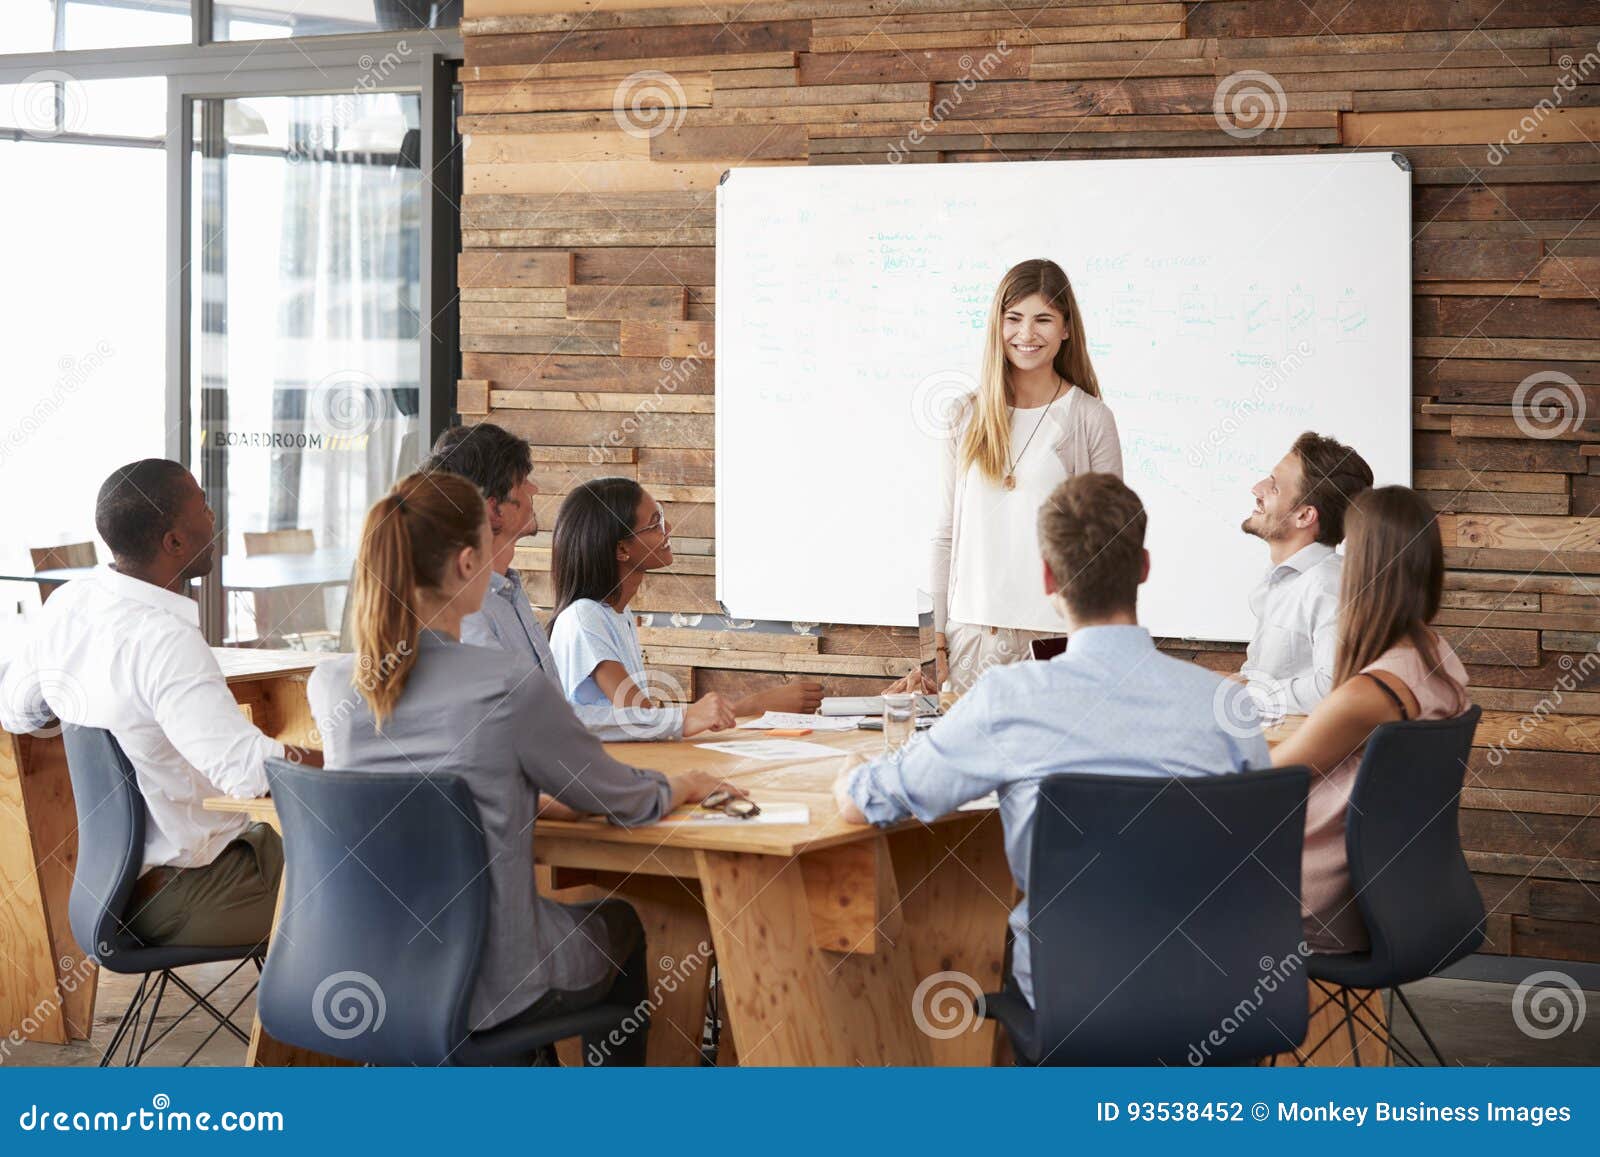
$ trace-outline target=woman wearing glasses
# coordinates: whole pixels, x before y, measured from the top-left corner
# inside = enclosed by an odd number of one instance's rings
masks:
[[[552,567],[555,587],[555,618],[549,640],[568,700],[578,707],[599,704],[658,710],[661,738],[678,733],[685,737],[732,726],[737,716],[767,711],[814,712],[823,696],[820,682],[792,682],[734,701],[712,692],[681,712],[658,701],[660,687],[652,688],[629,604],[647,573],[673,563],[670,529],[660,504],[632,478],[612,477],[586,481],[567,496],[558,513],[554,535]]]

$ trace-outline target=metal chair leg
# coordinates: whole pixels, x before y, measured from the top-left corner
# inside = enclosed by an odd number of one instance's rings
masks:
[[[147,1017],[137,1051],[132,1056],[130,1067],[135,1067],[140,1063],[148,1051],[150,1033],[154,1027],[170,972],[163,970],[159,976],[153,1001]]]
[[[1438,1047],[1399,986],[1395,986],[1392,990],[1395,996],[1401,1003],[1441,1067],[1448,1066]]]
[[[149,973],[141,976],[139,984],[129,1002],[107,1047],[103,1052],[99,1061],[99,1067],[108,1067],[112,1059],[132,1025],[136,1024],[138,1011],[146,998],[149,981]]]
[[[1342,1010],[1344,1023],[1349,1039],[1355,1067],[1362,1067],[1362,1062],[1359,1042],[1356,1034],[1354,1017],[1350,1005],[1349,989],[1340,986],[1338,999]]]

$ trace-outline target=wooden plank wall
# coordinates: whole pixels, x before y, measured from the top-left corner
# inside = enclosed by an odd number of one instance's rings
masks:
[[[1462,833],[1491,912],[1492,952],[1600,961],[1600,431],[1600,87],[1600,7],[1591,0],[1223,0],[1203,4],[1082,0],[1009,10],[990,0],[829,0],[738,4],[469,0],[465,32],[466,195],[463,207],[461,413],[507,424],[534,444],[545,526],[573,481],[611,472],[635,475],[668,504],[680,562],[644,584],[635,609],[656,613],[644,636],[650,659],[693,691],[741,691],[781,673],[821,676],[832,692],[869,691],[905,669],[928,644],[913,632],[849,627],[778,635],[689,629],[669,616],[713,613],[713,438],[714,184],[734,164],[912,163],[1385,148],[1403,151],[1415,165],[1416,483],[1440,509],[1451,569],[1442,624],[1469,665],[1485,715],[1464,804]],[[1561,404],[1543,426],[1515,408],[1538,373]],[[548,535],[519,553],[547,603]],[[1238,666],[1237,647],[1195,654],[1220,669]]]

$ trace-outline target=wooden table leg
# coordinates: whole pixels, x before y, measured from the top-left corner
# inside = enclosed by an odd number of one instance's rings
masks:
[[[98,967],[75,942],[70,929],[68,906],[77,854],[75,810],[63,744],[59,737],[15,736],[0,731],[0,872],[0,891],[9,898],[0,907],[0,1037],[15,1031],[25,1039],[46,1043],[65,1043],[73,1039],[88,1039],[92,1029]]]
[[[707,1003],[712,959],[711,934],[697,881],[665,876],[584,872],[582,878],[594,880],[594,886],[553,889],[547,894],[569,904],[612,896],[632,904],[645,929],[649,981],[647,1000],[651,1023],[646,1062],[652,1066],[698,1066],[701,1062],[701,1041]],[[564,1065],[577,1064],[582,1051],[576,1042],[565,1042],[557,1048]]]
[[[918,1013],[929,1030],[929,1047],[935,1065],[989,1066],[995,1057],[996,1024],[969,1010],[967,1002],[1001,987],[1006,921],[1015,900],[1015,887],[1006,858],[1002,826],[998,811],[977,812],[933,827],[905,828],[888,836],[904,921],[899,939],[910,953],[917,985]]]
[[[911,1015],[911,996],[917,982],[911,953],[894,945],[880,945],[872,952],[840,953],[818,947],[801,860],[767,855],[698,851],[696,858],[724,991],[739,1042],[741,1065],[925,1065],[931,1061],[930,1039],[918,1030]]]

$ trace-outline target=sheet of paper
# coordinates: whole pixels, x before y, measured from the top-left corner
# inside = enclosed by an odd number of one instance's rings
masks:
[[[696,744],[700,748],[740,757],[777,761],[784,760],[789,761],[837,757],[847,754],[835,748],[802,740],[786,739],[761,739],[757,740],[724,741]]]
[[[833,717],[811,714],[768,711],[758,718],[739,724],[740,729],[760,730],[783,729],[808,729],[818,732],[853,730],[864,716],[849,716]]]
[[[802,803],[767,803],[757,800],[762,812],[756,816],[742,819],[721,813],[696,808],[694,812],[680,817],[674,816],[660,822],[688,826],[792,825],[803,825],[809,823],[809,807]]]
[[[963,811],[994,810],[998,808],[998,797],[996,792],[992,792],[987,795],[960,805],[956,810]]]

